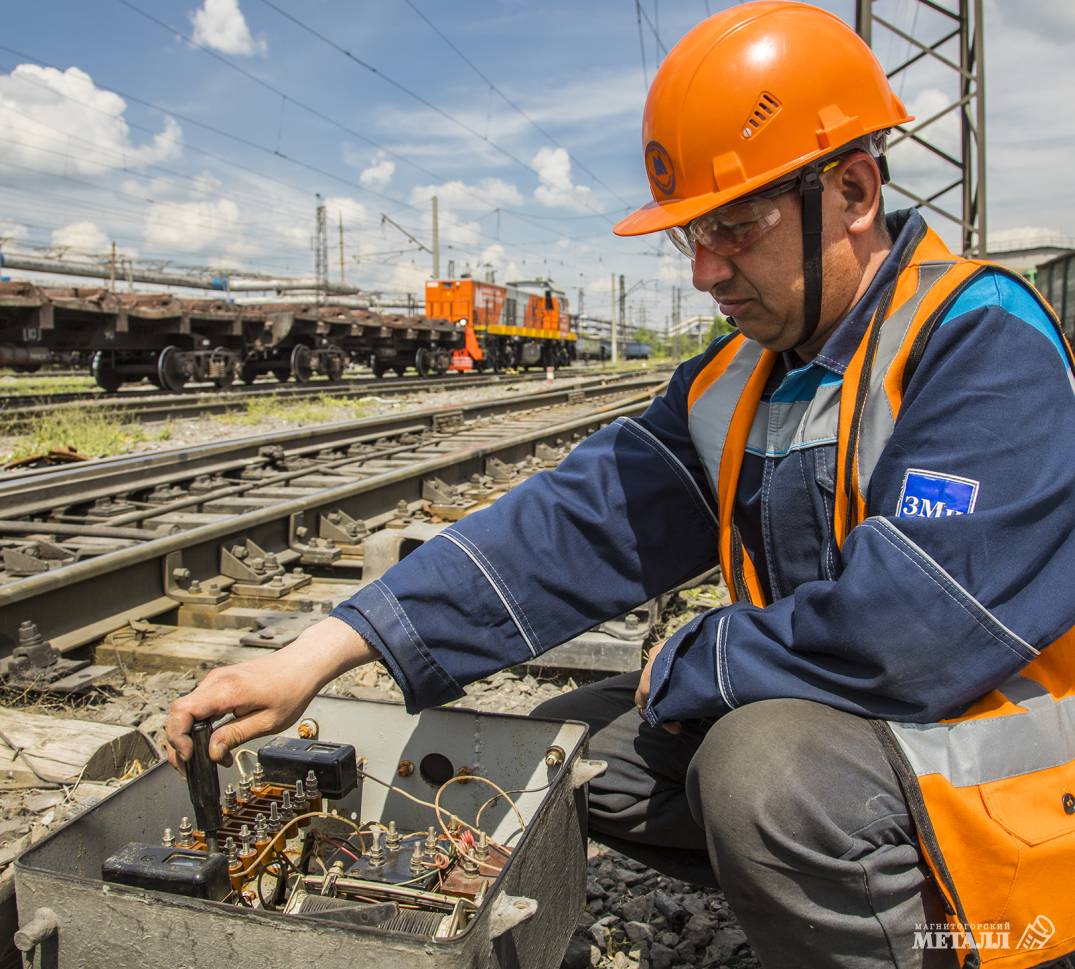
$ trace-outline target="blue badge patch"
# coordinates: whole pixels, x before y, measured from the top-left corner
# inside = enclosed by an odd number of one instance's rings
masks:
[[[980,482],[971,479],[917,469],[908,469],[905,475],[896,517],[912,517],[939,518],[970,514],[974,510]]]
[[[671,158],[666,149],[658,141],[650,141],[645,150],[645,161],[648,174],[655,187],[665,195],[672,195],[675,189],[675,174]]]

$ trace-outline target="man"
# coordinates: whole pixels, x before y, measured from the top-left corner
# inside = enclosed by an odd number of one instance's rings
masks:
[[[958,964],[1036,965],[1075,949],[1075,907],[1064,876],[1075,856],[1075,665],[1070,577],[1075,571],[1075,465],[1067,451],[1075,430],[1072,355],[1049,311],[1026,285],[1003,271],[953,257],[915,211],[882,215],[885,132],[910,120],[869,49],[839,19],[807,4],[756,1],[719,13],[692,30],[664,60],[645,107],[643,145],[654,201],[616,226],[621,235],[666,230],[693,264],[695,287],[710,293],[739,329],[678,369],[666,393],[637,421],[621,420],[593,435],[562,463],[432,540],[274,657],[211,673],[194,693],[174,703],[169,722],[173,762],[186,756],[191,719],[236,712],[238,719],[214,734],[214,757],[251,737],[293,723],[318,687],[353,665],[381,657],[414,710],[460,697],[464,683],[529,658],[720,563],[735,603],[692,620],[651,657],[644,671],[587,687],[540,707],[539,714],[589,722],[592,754],[610,767],[589,789],[593,835],[673,875],[721,886],[765,967],[866,967]]]

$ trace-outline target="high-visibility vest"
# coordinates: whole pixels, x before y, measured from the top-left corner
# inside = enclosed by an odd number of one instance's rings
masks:
[[[942,939],[925,926],[920,944],[956,949],[962,966],[1031,967],[1075,950],[1075,710],[1075,629],[1037,651],[1034,661],[957,717],[928,725],[873,721],[899,779],[916,827],[922,855],[932,871],[949,915]],[[1006,272],[997,266],[954,256],[928,228],[905,252],[895,281],[881,297],[870,324],[840,384],[822,384],[804,408],[792,445],[821,440],[838,441],[833,531],[838,546],[867,515],[865,497],[872,474],[895,426],[906,390],[930,336],[961,292],[984,272]],[[690,434],[718,495],[720,565],[732,598],[764,606],[767,599],[732,516],[744,453],[777,354],[738,334],[729,340],[696,376],[688,395]],[[1009,274],[1034,295],[1054,324],[1074,373],[1075,360],[1051,308],[1021,277]]]

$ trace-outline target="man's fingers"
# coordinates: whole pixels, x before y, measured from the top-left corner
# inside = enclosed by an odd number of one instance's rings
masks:
[[[682,733],[682,726],[680,723],[671,721],[662,724],[663,729],[670,734],[676,735]]]
[[[210,759],[230,767],[231,751],[252,739],[273,731],[276,726],[275,718],[268,710],[259,710],[232,720],[215,730],[210,738],[209,751]]]
[[[181,763],[185,763],[190,757],[192,750],[192,743],[189,736],[194,717],[180,706],[181,700],[177,700],[171,705],[166,722],[166,732],[170,762],[182,772]]]
[[[166,722],[166,735],[177,759],[184,763],[189,760],[193,749],[189,734],[195,720],[216,719],[232,711],[234,703],[234,689],[230,678],[212,671],[193,692],[177,699],[171,704]]]

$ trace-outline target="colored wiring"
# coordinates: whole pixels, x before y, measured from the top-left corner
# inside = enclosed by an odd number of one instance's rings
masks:
[[[252,757],[257,761],[257,753],[249,748],[242,748],[234,751],[234,760],[243,782],[248,784],[253,777],[253,772],[247,772],[242,765],[242,758],[244,754]]]

